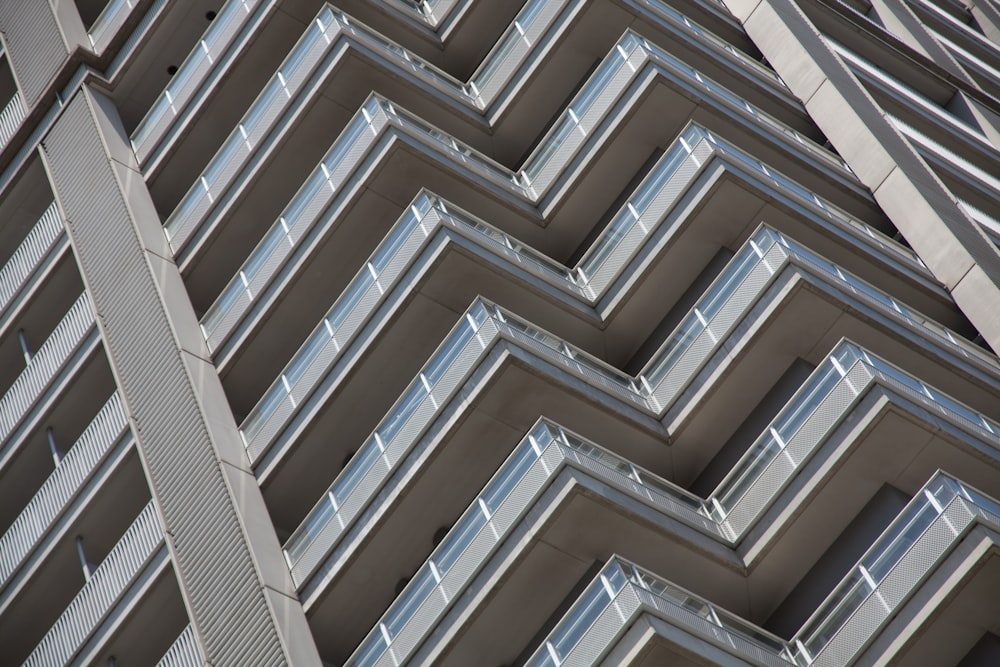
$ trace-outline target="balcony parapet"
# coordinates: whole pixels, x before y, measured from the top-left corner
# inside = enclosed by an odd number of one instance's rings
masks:
[[[668,621],[678,623],[701,638],[756,664],[842,667],[849,664],[938,565],[977,524],[1000,530],[1000,503],[941,471],[936,474],[917,494],[788,643],[652,573],[614,556],[525,664],[531,667],[571,664],[594,664],[612,647],[640,612],[663,614]],[[357,660],[353,665],[382,664]]]
[[[333,7],[325,7],[285,61],[290,64],[317,59],[314,47],[322,34],[329,51],[340,38],[388,57],[388,63],[472,112],[480,113],[494,105],[503,97],[515,74],[536,52],[547,34],[575,13],[582,0],[530,0],[467,82],[461,82]],[[220,79],[271,10],[274,1],[256,0],[230,0],[133,133],[132,144],[140,164],[145,165],[178,119],[184,116],[200,91],[209,89],[212,81]],[[711,46],[717,58],[732,61],[731,66],[746,70],[748,76],[783,93],[791,103],[784,85],[774,72],[727,43],[660,0],[644,0],[631,5],[631,9],[668,29]],[[446,18],[445,14],[461,3],[445,0],[433,3],[400,1],[386,5],[402,4],[420,16]],[[287,65],[280,72],[286,82],[292,76]]]
[[[555,184],[585,146],[604,139],[615,121],[610,112],[636,81],[645,86],[658,77],[676,83],[720,112],[737,117],[748,131],[767,134],[769,143],[781,144],[791,154],[823,171],[826,179],[841,182],[845,188],[863,197],[854,177],[843,161],[769,114],[752,105],[630,30],[624,35],[567,109],[556,118],[551,131],[515,173],[380,97],[372,94],[310,178],[310,184],[322,175],[328,179],[332,170],[328,160],[333,153],[345,158],[347,150],[363,151],[365,145],[374,145],[380,133],[392,126],[446,154],[486,182],[503,197],[535,207],[553,193]],[[330,11],[326,26],[318,20],[272,79],[166,221],[165,229],[174,254],[183,255],[194,238],[206,236],[221,204],[234,196],[232,191],[251,177],[247,172],[256,168],[261,147],[273,145],[286,127],[280,122],[287,110],[296,105],[314,71],[338,42],[335,15]],[[641,76],[650,69],[656,74],[648,81]],[[331,182],[330,186],[334,192],[341,184]]]
[[[346,663],[354,667],[400,664],[406,661],[435,628],[455,601],[463,597],[472,581],[541,496],[547,485],[569,466],[580,471],[685,524],[733,546],[723,526],[711,520],[713,499],[704,500],[545,419],[535,426],[446,535]],[[917,548],[919,537],[939,516],[945,525],[953,514],[948,505],[958,499],[975,505],[951,526],[946,545],[932,539],[936,551],[921,572],[906,571],[911,589],[967,530],[978,514],[987,518],[989,523],[1000,521],[1000,505],[940,471],[930,480],[789,643],[645,571],[633,582],[652,594],[669,592],[671,599],[710,624],[709,640],[729,650],[746,651],[766,664],[813,664],[812,650],[823,650],[840,624],[870,596],[906,556],[907,547]],[[619,624],[610,630],[599,622],[607,605],[613,607],[621,587],[594,586],[583,594],[527,665],[563,664],[573,654],[570,664],[594,664],[634,618],[627,613],[614,619]],[[894,592],[894,604],[902,604],[906,589]],[[591,631],[605,642],[583,641]],[[852,637],[856,651],[868,639]],[[842,666],[851,662],[847,660],[820,663]],[[643,611],[632,604],[630,614]],[[595,595],[594,590],[603,590],[607,596]],[[671,612],[654,603],[651,608]],[[870,623],[862,627],[874,633]]]
[[[129,17],[136,6],[140,4],[140,0],[110,0],[88,31],[88,38],[95,53],[101,55]]]
[[[294,416],[305,406],[333,368],[350,353],[360,332],[367,329],[381,307],[400,298],[398,291],[420,253],[439,229],[455,230],[569,296],[588,302],[590,288],[595,299],[602,298],[640,242],[629,235],[641,238],[654,232],[653,225],[634,224],[656,199],[640,192],[640,198],[648,203],[626,208],[622,229],[610,224],[608,232],[580,262],[588,271],[567,268],[527,248],[500,231],[467,217],[428,194],[419,197],[311,334],[239,427],[252,461],[258,461]],[[644,409],[661,417],[782,272],[789,266],[801,267],[836,286],[845,295],[866,305],[940,348],[962,365],[978,367],[988,375],[1000,375],[1000,362],[981,349],[770,228],[762,227],[742,248],[663,345],[631,383],[640,389]],[[656,205],[666,207],[670,202],[661,197]],[[666,164],[677,163],[668,154]]]
[[[822,222],[829,222],[864,245],[876,247],[893,264],[903,264],[903,270],[928,278],[929,273],[914,253],[872,228],[853,219],[777,171],[700,126],[689,125],[622,208],[585,257],[574,269],[561,269],[591,299],[596,299],[644,240],[652,237],[673,205],[715,157],[814,212]],[[261,298],[272,294],[274,281],[289,270],[289,265],[302,258],[336,223],[336,202],[349,195],[357,173],[369,161],[389,123],[399,122],[402,127],[413,126],[412,119],[399,113],[392,105],[373,98],[354,119],[254,250],[202,319],[202,326],[210,351],[218,351]],[[480,167],[479,174],[503,184],[506,192],[523,195],[525,191],[512,183],[517,179],[506,178],[497,164],[476,162],[469,150],[441,133],[425,129],[439,150],[443,147],[447,159],[460,159],[467,165]],[[184,237],[186,229],[179,217],[168,222],[168,231],[176,224],[177,237]]]
[[[201,655],[193,627],[188,624],[164,655],[157,663],[155,667],[203,667],[205,663]]]
[[[72,306],[9,389],[0,400],[0,442],[5,442],[28,413],[35,402],[69,362],[84,347],[86,342],[96,337],[96,321],[89,297],[84,292]]]
[[[101,464],[107,454],[123,437],[128,430],[128,425],[119,396],[116,392],[95,417],[34,496],[0,539],[0,589],[46,535],[55,521],[78,494]]]
[[[649,391],[627,375],[613,369],[486,302],[478,299],[407,389],[286,544],[285,551],[294,582],[301,586],[377,495],[382,486],[401,466],[428,426],[462,386],[480,360],[499,340],[508,340],[576,376],[619,401],[655,417],[658,411],[649,404]],[[771,503],[868,389],[880,385],[926,409],[935,418],[942,418],[1000,451],[1000,425],[845,340],[822,363],[714,492],[705,511],[718,525],[718,534],[735,543]]]
[[[45,259],[51,255],[53,250],[65,237],[65,229],[57,206],[55,202],[48,206],[39,219],[0,270],[0,322],[16,298],[21,293],[29,279],[34,275]]]
[[[147,567],[159,554],[163,559],[167,558],[162,527],[154,505],[150,501],[90,577],[81,590],[55,622],[24,663],[26,667],[63,665],[68,663]]]

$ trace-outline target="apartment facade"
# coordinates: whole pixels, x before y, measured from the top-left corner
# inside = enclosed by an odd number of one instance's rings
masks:
[[[991,665],[1000,662],[1000,341],[1000,5],[988,0],[566,0],[0,0],[0,663],[15,665],[855,665]]]

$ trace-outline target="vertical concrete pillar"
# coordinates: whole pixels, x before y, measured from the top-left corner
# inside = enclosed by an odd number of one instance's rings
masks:
[[[167,532],[167,540],[182,593],[207,662],[213,665],[320,665],[320,659],[220,383],[177,268],[168,249],[159,220],[113,103],[85,85],[68,103],[42,144],[43,159],[67,222],[70,240],[94,305],[107,354],[136,437],[138,450]]]
[[[893,124],[852,73],[828,45],[794,0],[723,0],[732,13],[741,21],[749,36],[793,92],[805,105],[809,114],[861,180],[873,192],[875,199],[995,351],[1000,349],[1000,252],[959,207],[956,199]]]

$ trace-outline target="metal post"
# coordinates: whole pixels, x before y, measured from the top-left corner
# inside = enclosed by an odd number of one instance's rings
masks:
[[[30,364],[33,356],[33,354],[28,345],[26,339],[24,329],[19,329],[18,334],[18,338],[25,362],[26,366]]]
[[[83,546],[83,541],[82,536],[76,536],[76,546],[78,555],[84,575],[85,581],[89,581],[95,568],[87,559]]]
[[[56,443],[52,427],[48,427],[46,431],[47,439],[49,447],[53,460],[55,466],[58,466],[63,458],[64,454],[61,452]]]

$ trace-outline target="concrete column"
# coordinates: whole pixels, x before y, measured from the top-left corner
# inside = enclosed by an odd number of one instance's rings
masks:
[[[39,102],[47,90],[78,49],[90,49],[88,36],[73,0],[25,0],[11,1],[0,1],[0,27],[7,56],[27,108],[31,109]]]
[[[105,97],[84,85],[69,102],[42,143],[43,160],[65,218],[71,243],[96,311],[104,345],[137,441],[138,451],[167,532],[167,541],[185,604],[209,665],[320,665],[320,659],[232,415],[184,285],[167,243],[157,214],[114,105]]]
[[[951,193],[885,116],[883,111],[825,41],[794,0],[724,0],[728,8],[741,21],[753,41],[796,96],[803,101],[811,117],[866,186],[872,190],[875,199],[995,351],[1000,347],[1000,254],[975,223],[964,214]]]

